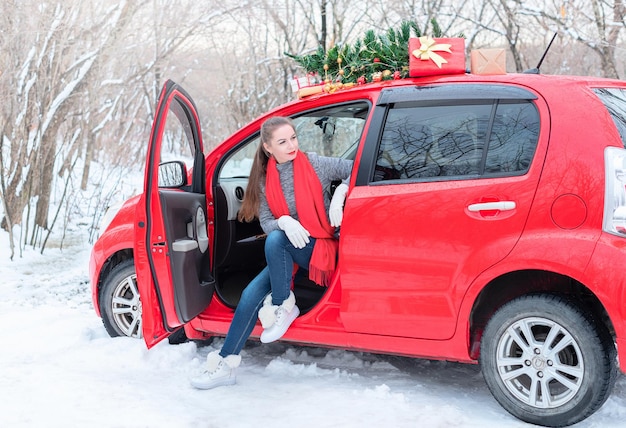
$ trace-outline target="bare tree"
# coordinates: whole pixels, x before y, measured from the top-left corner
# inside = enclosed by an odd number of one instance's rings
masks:
[[[160,89],[159,70],[170,70],[173,66],[166,59],[188,48],[196,33],[206,27],[220,12],[208,3],[194,9],[183,8],[189,15],[185,15],[178,9],[169,7],[173,2],[169,0],[112,1],[89,4],[77,2],[15,1],[3,2],[0,7],[4,28],[0,46],[6,54],[0,60],[0,69],[5,70],[0,77],[0,91],[9,101],[0,110],[3,178],[0,182],[4,216],[3,225],[12,235],[13,225],[22,225],[20,243],[44,247],[57,214],[50,224],[51,197],[57,180],[62,180],[61,188],[69,189],[75,168],[82,167],[82,183],[86,188],[94,155],[106,140],[114,143],[105,156],[110,157],[113,153],[131,163],[144,151],[145,145],[120,144],[118,138],[126,136],[132,138],[149,126],[156,95]],[[60,206],[68,194],[64,190],[56,202]],[[190,17],[183,26],[177,24]],[[130,111],[132,116],[123,116]]]
[[[619,72],[616,64],[620,62],[617,57],[618,52],[616,48],[620,42],[620,36],[625,24],[624,20],[626,11],[622,0],[573,0],[565,3],[554,1],[540,8],[533,2],[515,0],[523,14],[535,17],[540,29],[557,31],[564,37],[571,39],[577,44],[585,47],[596,54],[600,62],[600,74],[605,77],[619,78]],[[574,54],[581,55],[580,50],[574,48],[570,61],[575,62]],[[583,57],[587,56],[582,52]]]
[[[49,230],[48,216],[56,166],[66,172],[77,164],[70,159],[77,156],[80,138],[75,138],[86,129],[84,119],[75,120],[83,115],[85,105],[81,96],[89,80],[93,79],[99,60],[116,38],[137,9],[132,8],[130,3],[123,3],[114,7],[81,6],[79,2],[67,5],[39,2],[3,3],[4,11],[13,25],[9,31],[11,38],[6,40],[7,51],[11,52],[10,61],[19,66],[15,74],[7,74],[2,83],[11,93],[12,107],[3,111],[3,119],[7,125],[3,134],[3,144],[7,145],[9,156],[2,159],[7,179],[2,190],[6,206],[4,226],[23,223],[23,243],[42,245],[42,231]],[[32,229],[29,236],[28,230],[32,219]],[[142,3],[136,2],[133,7],[140,7]]]
[[[538,60],[553,33],[560,34],[545,63],[552,72],[618,77],[623,71],[624,0],[547,0],[469,0],[463,3],[451,0],[283,0],[254,2],[245,0],[231,2],[180,0],[105,0],[98,2],[35,0],[6,0],[0,4],[0,96],[4,100],[0,107],[0,190],[2,225],[9,232],[13,256],[15,242],[44,248],[59,221],[64,227],[71,223],[71,213],[87,197],[89,213],[79,213],[93,218],[94,226],[108,204],[129,194],[125,179],[129,170],[141,171],[157,95],[166,77],[183,84],[195,98],[203,122],[205,145],[209,149],[252,118],[294,97],[288,81],[302,72],[284,52],[301,55],[351,42],[369,30],[383,32],[408,20],[418,22],[423,34],[435,33],[434,20],[445,36],[465,35],[468,48],[505,46],[517,72]],[[16,224],[21,235],[19,241],[12,234]]]

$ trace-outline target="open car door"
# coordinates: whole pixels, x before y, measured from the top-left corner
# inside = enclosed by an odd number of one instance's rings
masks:
[[[200,124],[194,103],[184,90],[174,82],[167,80],[160,95],[154,120],[147,155],[143,193],[137,206],[135,217],[135,263],[139,292],[141,297],[143,336],[147,346],[151,347],[169,335],[203,311],[211,300],[214,290],[214,281],[211,275],[209,241],[207,230],[206,187],[204,158]]]

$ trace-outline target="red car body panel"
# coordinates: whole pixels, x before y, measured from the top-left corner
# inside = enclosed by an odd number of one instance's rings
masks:
[[[444,83],[495,83],[526,88],[537,96],[535,103],[541,118],[539,142],[529,171],[521,176],[378,186],[357,186],[353,175],[341,232],[338,271],[329,289],[314,308],[294,321],[282,340],[314,345],[475,363],[477,356],[472,337],[476,311],[489,284],[522,270],[551,272],[581,283],[600,301],[615,334],[621,369],[626,371],[626,277],[620,268],[626,249],[626,240],[601,231],[605,176],[597,174],[604,162],[602,150],[583,141],[603,141],[605,145],[624,148],[609,113],[591,89],[581,91],[580,86],[616,87],[620,84],[610,80],[508,74],[503,76],[446,76],[389,81],[311,97],[274,109],[233,134],[206,156],[206,212],[208,220],[209,249],[214,247],[215,196],[211,194],[217,163],[239,142],[258,131],[265,118],[276,114],[290,116],[304,110],[358,99],[370,101],[374,110],[381,88]],[[128,203],[95,246],[90,265],[95,305],[98,309],[97,285],[105,262],[134,240],[136,269],[141,288],[144,334],[149,347],[183,324],[188,337],[194,339],[226,334],[234,311],[214,293],[209,307],[187,323],[177,317],[170,277],[168,252],[152,248],[152,263],[146,254],[150,246],[140,228],[129,240],[128,225],[144,222],[153,215],[155,242],[164,239],[164,225],[158,221],[158,197],[153,193],[152,204],[145,211],[145,195]],[[513,211],[469,211],[469,205],[497,201],[516,202]],[[355,171],[359,164],[372,119],[370,111],[355,160]],[[415,215],[413,207],[430,214],[437,224],[422,222]],[[590,116],[601,126],[584,127]],[[262,330],[258,324],[251,336],[258,337]],[[138,206],[134,219],[128,205]],[[153,285],[156,277],[161,286],[158,293]],[[146,188],[145,193],[156,192],[156,188]]]
[[[109,263],[114,255],[122,253],[132,253],[132,249],[134,245],[134,219],[136,206],[139,196],[135,196],[125,201],[113,220],[95,243],[92,248],[89,266],[89,271],[92,287],[92,299],[97,315],[101,317],[99,302],[100,298],[99,293],[99,286],[103,270]]]

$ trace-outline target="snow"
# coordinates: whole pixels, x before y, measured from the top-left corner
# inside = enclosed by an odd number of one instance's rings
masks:
[[[194,390],[187,379],[200,369],[208,352],[219,348],[223,339],[217,339],[210,345],[200,346],[193,342],[170,346],[166,340],[149,351],[141,340],[108,337],[92,306],[88,275],[89,245],[84,231],[74,230],[65,238],[63,251],[55,247],[52,241],[44,253],[29,249],[11,263],[8,256],[8,234],[0,232],[0,347],[0,426],[7,427],[218,427],[271,426],[275,428],[312,427],[442,427],[530,427],[503,410],[491,396],[483,380],[478,366],[422,360],[408,361],[403,369],[396,368],[392,358],[365,353],[302,347],[284,343],[265,345],[250,341],[244,350],[237,384],[208,391]],[[626,377],[621,375],[608,402],[600,410],[577,427],[626,427]]]

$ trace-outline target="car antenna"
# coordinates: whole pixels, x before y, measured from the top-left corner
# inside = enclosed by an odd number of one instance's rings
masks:
[[[523,73],[528,74],[540,74],[540,67],[545,58],[547,53],[551,46],[557,35],[557,32],[555,32],[552,38],[544,52],[536,68],[528,69],[523,72]]]

